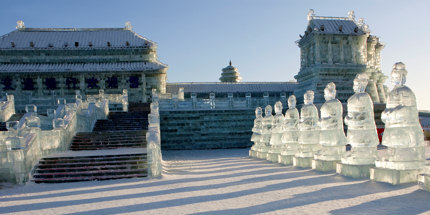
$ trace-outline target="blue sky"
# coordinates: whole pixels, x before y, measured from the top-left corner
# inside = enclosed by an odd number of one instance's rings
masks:
[[[134,31],[158,43],[158,54],[160,61],[169,65],[168,82],[187,82],[218,81],[222,68],[226,66],[231,58],[234,66],[238,67],[244,81],[292,81],[299,70],[299,49],[295,43],[306,28],[307,21],[306,16],[309,9],[314,9],[317,16],[347,16],[348,10],[354,10],[357,18],[363,17],[374,35],[378,35],[386,46],[382,52],[382,69],[386,76],[390,74],[392,65],[399,61],[404,62],[409,72],[407,83],[417,95],[419,109],[430,109],[430,100],[428,94],[430,90],[430,68],[426,63],[430,58],[430,1],[384,1],[298,1],[276,0],[167,0],[141,1],[123,0],[119,1],[105,0],[49,0],[29,1],[3,0],[0,10],[0,35],[5,34],[15,29],[17,20],[23,20],[28,27],[123,27],[126,21],[131,21]],[[387,85],[391,87],[388,80]]]

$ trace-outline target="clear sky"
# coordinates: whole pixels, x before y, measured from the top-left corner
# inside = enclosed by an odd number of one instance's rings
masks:
[[[152,1],[112,0],[40,0],[36,1],[12,0],[2,0],[0,10],[0,34],[2,35],[14,30],[17,20],[23,20],[27,27],[123,27],[126,21],[131,21],[134,31],[158,44],[158,54],[160,61],[169,65],[168,82],[217,82],[223,67],[227,66],[230,59],[239,70],[244,81],[292,81],[299,70],[299,49],[295,42],[306,28],[307,23],[306,14],[312,8],[318,16],[347,16],[348,10],[354,10],[357,18],[363,18],[370,27],[372,34],[377,35],[386,46],[382,52],[382,69],[386,76],[390,74],[392,65],[399,61],[404,62],[409,72],[406,84],[417,94],[418,108],[430,110],[430,52],[430,0],[391,1],[386,0],[338,1],[236,0],[156,0]],[[386,84],[391,88],[390,79]]]

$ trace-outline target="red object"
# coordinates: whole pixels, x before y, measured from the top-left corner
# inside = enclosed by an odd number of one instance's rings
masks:
[[[377,131],[380,144],[382,141],[382,137],[384,132],[384,128],[377,128]]]

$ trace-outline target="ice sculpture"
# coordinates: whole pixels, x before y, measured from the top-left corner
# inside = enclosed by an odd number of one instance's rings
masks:
[[[260,143],[262,128],[262,120],[263,118],[262,113],[262,109],[261,107],[257,107],[255,110],[255,115],[256,117],[254,121],[254,125],[252,129],[253,135],[252,133],[251,140],[251,141],[255,143],[254,144],[251,148],[249,152],[249,156],[252,157],[256,157],[257,155],[258,148],[260,147]]]
[[[279,101],[275,103],[275,115],[273,118],[272,129],[272,133],[270,141],[270,148],[267,155],[266,159],[273,162],[278,162],[278,156],[280,155],[282,144],[281,137],[282,139],[284,124],[284,115],[282,114],[282,110],[283,108],[282,103]]]
[[[299,113],[296,107],[296,97],[292,94],[288,99],[288,105],[289,109],[285,112],[284,128],[284,132],[281,139],[283,145],[282,146],[281,152],[278,158],[278,162],[287,165],[293,164],[293,157],[298,151],[299,144],[298,143],[298,131]]]
[[[359,73],[354,80],[353,87],[355,94],[348,99],[347,110],[348,108],[348,113],[345,119],[345,123],[347,126],[347,144],[351,145],[351,151],[346,152],[341,159],[341,165],[337,167],[337,172],[343,175],[356,178],[363,177],[369,177],[369,168],[373,167],[377,151],[377,146],[379,142],[376,129],[374,118],[373,103],[369,95],[365,91],[369,77],[364,73]]]
[[[322,148],[315,154],[313,164],[313,169],[322,171],[326,171],[335,170],[336,166],[336,161],[340,161],[341,157],[345,151],[346,138],[344,132],[343,121],[342,117],[343,111],[342,103],[336,98],[336,85],[332,82],[327,84],[324,92],[324,97],[326,101],[322,106],[320,110],[321,113],[320,126],[321,129],[319,142],[320,142]]]
[[[409,87],[405,86],[407,71],[403,63],[397,62],[393,67],[391,78],[394,87],[388,94],[386,108],[383,112],[381,118],[385,124],[385,128],[383,137],[382,144],[388,147],[386,153],[380,154],[375,162],[375,167],[391,170],[400,170],[399,177],[392,181],[381,180],[381,176],[391,172],[386,170],[375,169],[374,179],[394,184],[412,182],[416,182],[418,170],[424,168],[425,156],[425,146],[423,132],[419,122],[418,113],[415,95]]]
[[[262,121],[262,125],[261,144],[261,148],[260,146],[257,153],[257,157],[261,159],[266,159],[268,150],[270,149],[270,141],[272,133],[271,131],[272,127],[273,120],[272,111],[272,107],[268,104],[265,108],[265,115]]]
[[[304,95],[304,104],[301,110],[299,125],[299,135],[298,139],[299,145],[299,151],[297,152],[293,161],[294,166],[305,168],[311,167],[312,161],[315,153],[321,148],[319,142],[319,137],[320,129],[318,123],[319,119],[317,107],[313,103],[314,97],[314,93],[312,90],[308,90]]]

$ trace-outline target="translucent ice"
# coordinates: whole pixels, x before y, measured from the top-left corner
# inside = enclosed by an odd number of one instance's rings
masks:
[[[388,146],[387,153],[379,157],[375,164],[376,167],[400,170],[413,169],[418,169],[423,167],[425,159],[425,153],[423,132],[419,122],[415,96],[411,89],[405,86],[407,71],[404,64],[400,62],[394,65],[391,75],[391,79],[394,87],[388,94],[386,108],[383,112],[381,118],[385,125],[385,129],[383,137],[382,144]]]
[[[322,147],[320,151],[315,154],[315,159],[330,161],[340,160],[341,156],[345,150],[346,138],[344,132],[342,115],[343,111],[342,105],[340,101],[336,97],[336,85],[332,82],[326,85],[324,92],[324,96],[326,101],[322,106],[320,110],[321,114],[320,125],[321,129],[320,134],[320,138],[319,140]]]
[[[252,129],[253,135],[252,133],[251,140],[251,141],[255,143],[254,144],[251,148],[251,151],[250,156],[255,157],[255,153],[258,149],[260,145],[261,136],[262,130],[262,119],[263,121],[262,111],[261,107],[257,107],[255,111],[255,115],[256,117],[254,121],[254,125]]]
[[[298,129],[299,117],[299,113],[296,107],[296,97],[292,94],[288,99],[288,105],[289,109],[287,110],[285,114],[284,127],[284,132],[282,136],[281,140],[283,144],[281,155],[295,155],[298,151]]]
[[[259,158],[266,158],[263,154],[268,152],[268,151],[270,147],[270,141],[272,133],[273,116],[272,115],[272,107],[269,105],[268,104],[265,108],[265,115],[262,121],[262,126],[261,143],[261,147],[259,151],[259,152],[262,156]]]
[[[317,107],[313,103],[314,97],[314,93],[312,90],[308,90],[304,95],[304,104],[301,110],[299,125],[299,134],[298,141],[300,145],[298,153],[296,153],[296,157],[300,157],[304,158],[311,157],[313,158],[316,151],[320,150],[319,137],[320,129],[318,123],[319,119]]]
[[[281,139],[283,133],[284,121],[284,116],[282,113],[282,103],[279,101],[275,103],[275,115],[273,118],[272,129],[272,133],[270,141],[270,145],[272,146],[276,145],[280,145],[282,144]]]
[[[370,165],[374,164],[376,154],[377,146],[379,142],[376,129],[374,118],[373,103],[369,95],[365,91],[368,81],[368,76],[364,73],[359,73],[354,80],[353,87],[355,94],[349,98],[347,106],[348,110],[348,114],[345,118],[345,123],[347,126],[347,144],[350,144],[352,148],[351,151],[346,152],[341,159],[342,163],[354,165]]]

